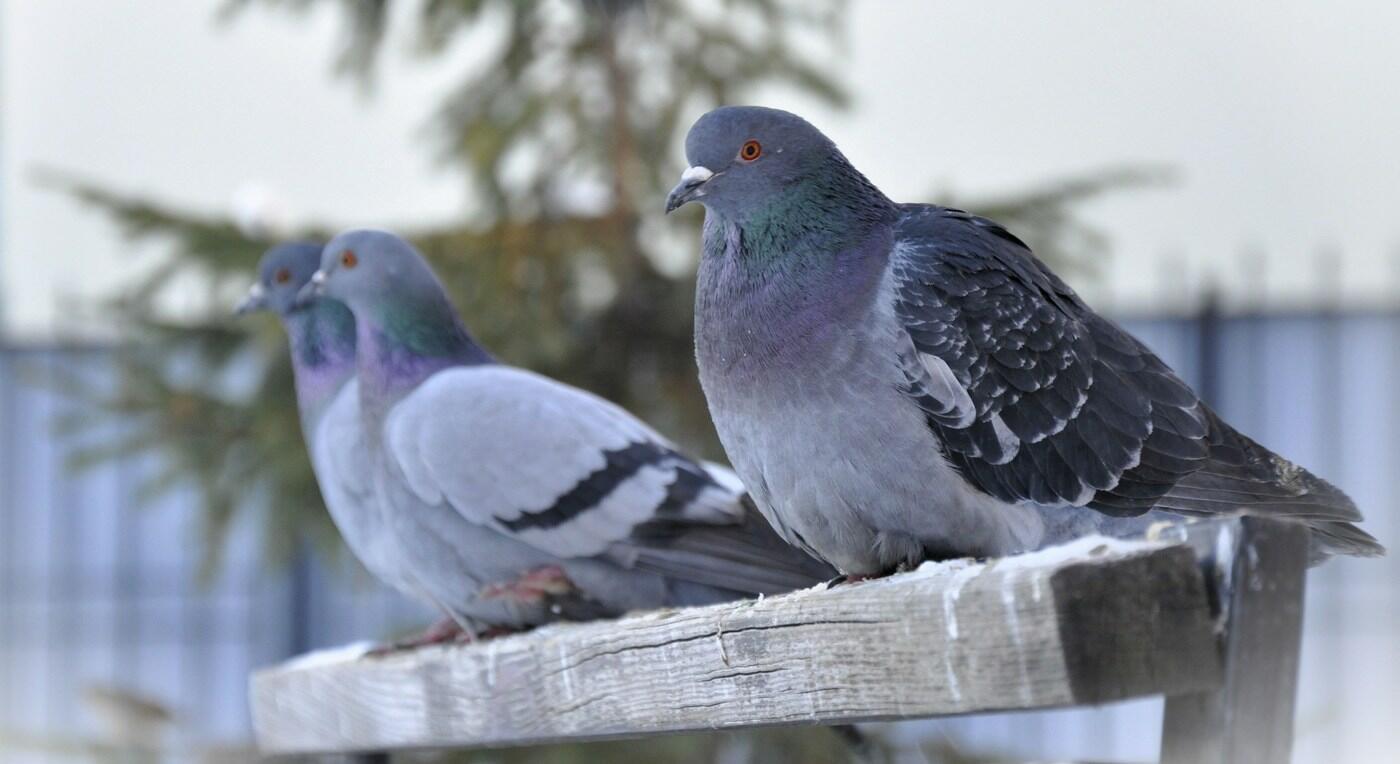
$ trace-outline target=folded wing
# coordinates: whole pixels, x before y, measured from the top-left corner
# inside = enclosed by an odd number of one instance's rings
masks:
[[[530,372],[502,366],[456,368],[437,374],[396,406],[386,422],[386,453],[415,495],[428,504],[448,503],[469,521],[488,526],[559,557],[599,555],[649,523],[665,521],[695,524],[738,524],[743,518],[738,492],[714,479],[703,467],[676,451],[670,443],[625,411],[597,397]]]
[[[1320,543],[1350,553],[1378,553],[1380,546],[1349,522],[1361,519],[1353,503],[1341,491],[1238,433],[1215,414],[1156,355],[1114,323],[1094,313],[1019,240],[995,223],[957,210],[908,205],[897,230],[891,264],[896,318],[906,333],[896,361],[904,373],[907,393],[918,403],[949,461],[977,488],[1004,501],[1087,506],[1111,515],[1136,515],[1155,508],[1200,515],[1248,512],[1291,517],[1311,524]]]

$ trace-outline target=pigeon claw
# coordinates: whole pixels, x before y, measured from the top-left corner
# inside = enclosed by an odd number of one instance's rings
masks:
[[[466,631],[454,620],[445,618],[435,623],[418,635],[375,648],[366,653],[367,657],[381,657],[433,645],[449,644],[462,641],[464,636],[470,641],[470,633]]]
[[[835,587],[855,584],[884,577],[890,574],[842,574],[835,577],[827,582],[826,588],[830,589]]]
[[[475,633],[464,629],[453,619],[443,619],[416,636],[384,645],[368,651],[365,655],[372,658],[383,657],[432,645],[470,644],[518,633],[526,629],[503,626],[492,626]]]

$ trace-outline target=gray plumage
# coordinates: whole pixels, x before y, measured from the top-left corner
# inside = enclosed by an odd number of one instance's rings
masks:
[[[467,334],[426,262],[405,241],[382,231],[353,231],[336,237],[325,247],[319,272],[305,292],[349,307],[357,326],[358,431],[364,448],[353,469],[336,472],[338,488],[378,507],[383,531],[394,553],[390,582],[467,625],[528,626],[556,618],[612,615],[639,608],[708,603],[808,586],[834,574],[830,568],[781,542],[751,508],[736,477],[726,469],[693,461],[640,421],[610,402],[530,372],[497,363]],[[538,571],[561,571],[568,589],[534,593],[514,585]]]
[[[668,199],[668,210],[695,199],[707,207],[697,298],[696,343],[702,382],[726,452],[760,507],[785,537],[849,573],[877,573],[931,556],[1010,554],[1099,528],[1132,531],[1164,516],[1254,513],[1304,522],[1312,528],[1317,553],[1379,554],[1382,547],[1353,524],[1362,517],[1342,492],[1232,429],[1142,343],[1091,309],[1014,235],[992,221],[950,208],[891,202],[849,163],[830,140],[795,114],[754,107],[726,107],[700,118],[686,140],[691,167]]]

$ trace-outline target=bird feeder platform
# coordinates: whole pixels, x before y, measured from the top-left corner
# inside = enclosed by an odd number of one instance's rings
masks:
[[[648,612],[612,621],[552,626],[489,641],[368,658],[361,649],[316,653],[256,673],[252,679],[253,718],[260,747],[267,754],[371,752],[542,744],[783,725],[828,725],[1099,704],[1153,695],[1166,696],[1162,757],[1164,762],[1286,762],[1290,752],[1308,539],[1302,526],[1246,519],[1168,527],[1141,540],[1088,538],[1060,547],[1000,560],[931,563],[892,577],[715,606]]]

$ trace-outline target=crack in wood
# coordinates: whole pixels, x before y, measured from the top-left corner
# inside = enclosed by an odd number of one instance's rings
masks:
[[[725,672],[708,676],[700,680],[703,682],[710,682],[741,677],[765,675],[786,671],[787,669],[783,667],[774,667],[772,668],[748,670],[737,670]]]
[[[699,703],[679,704],[675,707],[679,711],[710,709],[723,705],[726,701],[721,700],[708,703]]]
[[[659,649],[716,637],[718,633],[708,631],[704,633],[677,637],[659,642],[625,645],[610,649],[593,652],[572,663],[561,661],[561,667],[544,673],[546,678],[577,669],[583,665],[598,659],[635,651]],[[890,622],[878,619],[826,619],[812,621],[745,626],[724,631],[724,636],[759,631],[771,631],[796,628],[809,628],[830,625],[870,625]]]

